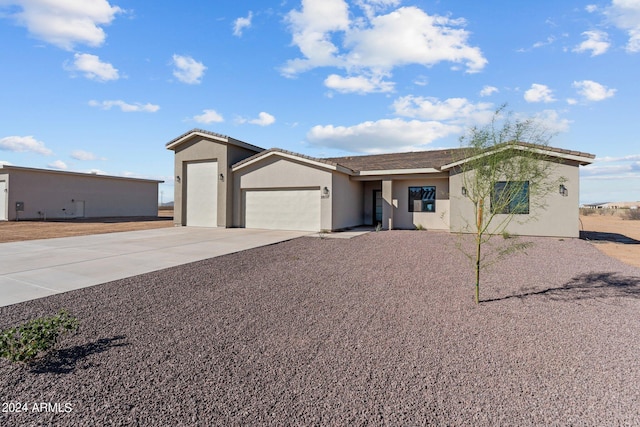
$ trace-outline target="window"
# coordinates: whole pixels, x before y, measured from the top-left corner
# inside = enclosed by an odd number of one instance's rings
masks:
[[[505,214],[529,214],[529,181],[501,181],[494,184],[494,189],[491,195],[491,209],[492,213]]]
[[[409,187],[408,210],[410,212],[436,212],[436,186],[421,186],[419,187]]]

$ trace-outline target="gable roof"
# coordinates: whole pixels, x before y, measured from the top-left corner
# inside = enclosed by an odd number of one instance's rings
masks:
[[[247,143],[225,135],[197,128],[189,131],[173,139],[166,144],[166,149],[175,150],[180,145],[191,139],[192,137],[197,136],[203,137],[203,138],[216,140],[228,144],[230,144],[253,151],[258,152],[264,151],[264,149],[260,147]]]
[[[242,168],[259,161],[273,156],[297,160],[311,165],[332,170],[337,170],[349,174],[353,174],[355,171],[329,159],[317,158],[277,148],[270,148],[238,162],[232,166],[232,170],[235,171]]]
[[[477,154],[477,155],[470,157],[462,155],[459,159],[441,166],[441,170],[447,170],[451,168],[467,162],[470,160],[483,157],[497,151],[511,150],[532,151],[542,156],[559,158],[565,160],[577,161],[579,165],[586,165],[592,163],[595,155],[589,153],[552,147],[544,145],[535,144],[520,142],[508,142],[506,143],[497,145]],[[463,147],[461,150],[465,150]]]

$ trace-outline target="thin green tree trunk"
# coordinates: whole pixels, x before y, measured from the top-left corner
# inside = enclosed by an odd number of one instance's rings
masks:
[[[477,231],[476,240],[476,257],[475,274],[476,278],[475,289],[475,303],[479,304],[480,301],[479,296],[480,278],[481,256],[482,233],[483,219],[483,200],[478,201]]]

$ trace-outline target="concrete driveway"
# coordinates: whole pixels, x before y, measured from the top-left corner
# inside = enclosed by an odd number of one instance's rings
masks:
[[[202,228],[194,227],[176,227],[147,230],[7,243],[0,244],[0,307],[124,278],[200,260],[276,243],[309,234],[308,232],[247,229]]]

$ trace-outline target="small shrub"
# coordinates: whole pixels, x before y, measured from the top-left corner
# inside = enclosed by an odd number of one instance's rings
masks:
[[[583,216],[588,216],[592,215],[596,213],[596,210],[591,208],[580,208],[579,213]]]
[[[510,239],[514,237],[515,236],[505,230],[503,230],[501,234],[502,234],[503,239]]]
[[[640,220],[640,209],[638,208],[634,209],[629,209],[627,212],[626,216],[628,220]]]
[[[378,232],[382,230],[382,224],[379,222],[378,222],[375,228],[375,231]]]
[[[33,319],[21,325],[0,331],[0,356],[14,362],[29,362],[38,356],[41,352],[45,353],[51,349],[58,341],[59,336],[64,333],[77,330],[78,326],[78,322],[76,318],[69,315],[65,310],[61,310],[56,316],[44,317]]]
[[[427,229],[421,224],[419,224],[416,226],[416,230],[421,231],[423,231]]]

